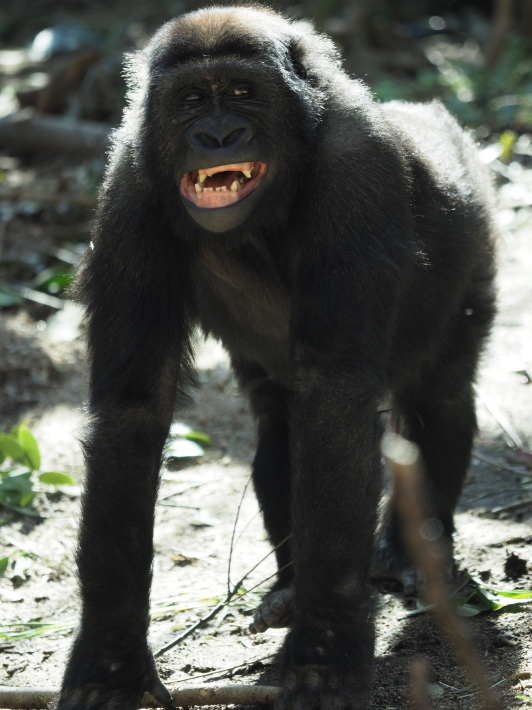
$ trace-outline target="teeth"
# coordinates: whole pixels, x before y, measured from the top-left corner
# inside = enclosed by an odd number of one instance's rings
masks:
[[[251,170],[242,170],[243,174],[249,179],[251,178]]]
[[[203,188],[202,187],[199,183],[195,183],[195,190],[197,194],[199,194],[203,192]]]
[[[198,177],[200,183],[204,183],[206,181],[207,177],[207,175],[205,174],[200,174]]]
[[[221,186],[220,189],[219,187],[220,191],[226,191],[227,189],[228,188],[224,185],[225,186]]]
[[[214,190],[214,188],[210,187],[206,187],[204,188],[203,188],[205,192],[213,192]]]
[[[237,192],[239,189],[239,182],[236,180],[234,180],[230,187],[230,190],[234,192]]]

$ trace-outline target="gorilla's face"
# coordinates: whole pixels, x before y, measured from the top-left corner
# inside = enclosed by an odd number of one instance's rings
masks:
[[[307,107],[312,90],[305,80],[305,72],[292,56],[289,36],[279,43],[277,25],[279,18],[269,20],[275,24],[272,39],[265,35],[257,41],[259,30],[231,23],[229,27],[222,13],[211,18],[212,23],[222,23],[221,36],[213,42],[213,29],[200,14],[177,20],[162,32],[164,61],[157,56],[150,72],[154,75],[153,90],[148,101],[148,125],[159,164],[166,171],[172,171],[182,203],[191,217],[200,227],[211,232],[222,233],[239,227],[253,214],[254,223],[270,222],[273,212],[288,204],[301,183],[302,166],[308,159],[311,132],[317,121],[315,112]],[[257,12],[250,17],[257,23]]]

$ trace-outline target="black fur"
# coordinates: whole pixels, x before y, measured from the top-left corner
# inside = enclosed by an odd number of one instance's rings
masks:
[[[381,486],[381,414],[385,395],[391,396],[395,426],[422,448],[430,483],[432,506],[450,538],[453,512],[468,465],[475,428],[473,385],[478,356],[494,315],[491,186],[472,143],[440,105],[375,104],[365,86],[343,73],[331,41],[263,9],[211,7],[164,25],[145,51],[132,58],[130,103],[118,132],[101,196],[93,249],[88,250],[78,282],[79,295],[86,305],[91,369],[90,430],[86,440],[87,474],[78,558],[83,605],[82,624],[68,664],[59,703],[60,710],[133,709],[148,689],[162,702],[168,701],[146,642],[151,575],[153,514],[161,455],[175,407],[194,380],[189,335],[196,324],[223,341],[258,419],[259,443],[254,465],[254,483],[272,543],[277,544],[291,531],[291,541],[277,552],[280,568],[292,561],[275,586],[291,620],[284,653],[284,688],[277,708],[366,709],[371,686],[374,634],[367,586]],[[196,211],[179,196],[180,176],[194,169],[250,160],[269,163],[261,186],[232,208]],[[402,575],[410,566],[401,542],[392,500],[374,564],[379,575]],[[232,82],[244,82],[252,93],[236,102],[223,93]],[[264,607],[256,626],[275,625],[275,612]]]

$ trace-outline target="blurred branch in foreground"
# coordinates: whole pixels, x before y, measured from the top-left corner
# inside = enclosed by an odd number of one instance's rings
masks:
[[[486,50],[485,63],[486,67],[491,68],[495,66],[507,43],[512,21],[512,15],[514,8],[514,0],[496,0],[493,22],[493,31],[491,39]]]
[[[454,650],[459,661],[478,690],[480,707],[484,710],[501,710],[501,706],[486,677],[475,648],[463,623],[456,614],[451,605],[448,587],[445,576],[446,551],[441,541],[429,541],[424,538],[421,532],[426,517],[423,493],[422,464],[418,447],[413,443],[394,433],[387,433],[383,440],[382,449],[392,471],[394,490],[405,541],[413,563],[425,578],[427,602],[434,605],[434,615],[449,644]],[[414,685],[418,693],[418,707],[423,710],[427,707],[426,702],[419,698],[419,690],[422,685],[419,670],[414,675]],[[422,701],[425,707],[419,705]]]

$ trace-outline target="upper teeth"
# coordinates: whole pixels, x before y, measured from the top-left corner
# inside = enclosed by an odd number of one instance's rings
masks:
[[[240,190],[240,185],[244,183],[245,178],[251,179],[254,166],[253,162],[248,163],[232,164],[224,166],[220,166],[198,170],[197,180],[194,185],[196,193],[200,194],[204,192],[217,191],[223,191],[230,190],[234,192]],[[240,172],[241,176],[233,181],[229,188],[225,186],[217,187],[205,187],[206,179],[220,172],[230,172],[228,171]]]

